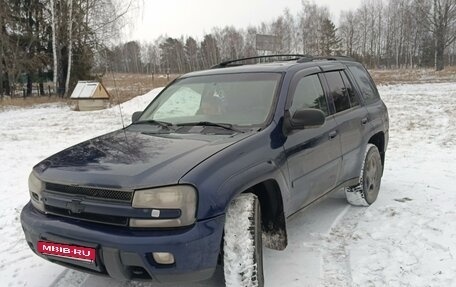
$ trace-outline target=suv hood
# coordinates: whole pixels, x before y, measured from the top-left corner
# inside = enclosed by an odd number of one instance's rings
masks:
[[[135,189],[174,184],[178,183],[179,179],[194,167],[209,157],[232,144],[241,140],[252,134],[251,132],[231,135],[179,134],[175,133],[167,134],[153,134],[136,131],[131,131],[127,129],[117,131],[86,141],[62,151],[37,164],[34,169],[43,181],[73,185],[126,189]]]

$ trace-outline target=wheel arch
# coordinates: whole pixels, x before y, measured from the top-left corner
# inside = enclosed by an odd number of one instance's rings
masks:
[[[265,244],[268,248],[279,250],[283,250],[287,245],[286,217],[289,209],[289,199],[290,193],[287,182],[285,172],[280,166],[282,162],[271,160],[256,163],[242,169],[238,169],[223,181],[222,183],[214,177],[207,177],[198,188],[204,190],[209,190],[216,184],[219,186],[215,192],[208,192],[202,193],[198,214],[199,218],[207,218],[226,213],[232,201],[238,196],[243,193],[251,193],[255,194],[260,202],[260,206],[262,210],[262,224],[263,236]]]
[[[287,244],[286,218],[285,215],[282,194],[279,184],[275,179],[267,179],[250,187],[241,193],[252,193],[256,195],[260,203],[262,218],[263,241],[266,247],[278,250],[282,250],[286,248]]]
[[[376,146],[379,151],[381,158],[382,162],[382,166],[384,166],[385,160],[385,135],[383,131],[381,132],[379,132],[370,137],[368,143],[373,144]]]

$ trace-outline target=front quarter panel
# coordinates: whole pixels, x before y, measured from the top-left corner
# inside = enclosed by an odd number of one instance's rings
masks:
[[[281,190],[284,206],[284,210],[287,211],[289,199],[288,186],[286,179],[286,163],[285,156],[282,145],[278,145],[271,137],[275,124],[272,124],[270,127],[227,148],[221,152],[216,154],[197,166],[183,177],[179,182],[182,184],[192,184],[197,187],[199,194],[199,202],[197,214],[198,220],[209,218],[225,213],[228,206],[231,201],[235,196],[258,183],[270,179],[276,180]]]

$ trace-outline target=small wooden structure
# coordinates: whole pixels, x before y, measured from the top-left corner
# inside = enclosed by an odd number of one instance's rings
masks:
[[[104,109],[109,106],[110,95],[102,84],[98,82],[86,81],[79,81],[74,90],[70,98],[76,102],[75,110],[80,111],[88,111]]]

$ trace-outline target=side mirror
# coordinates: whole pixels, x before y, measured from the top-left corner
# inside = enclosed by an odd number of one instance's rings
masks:
[[[321,110],[317,109],[313,109],[307,108],[309,109],[305,109],[297,110],[292,117],[285,120],[285,130],[287,133],[291,131],[296,129],[315,128],[322,126],[325,122],[325,115]]]
[[[140,117],[142,113],[142,111],[136,111],[138,112],[134,112],[132,116],[132,123],[136,122]]]

